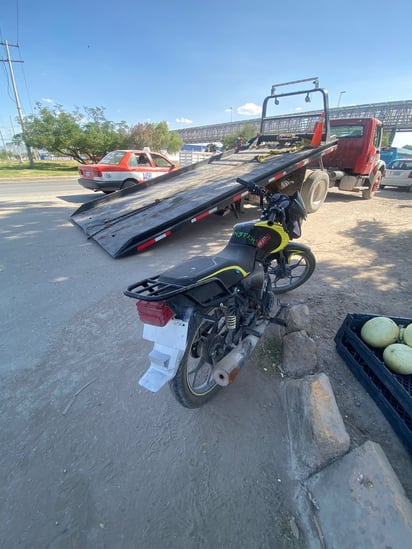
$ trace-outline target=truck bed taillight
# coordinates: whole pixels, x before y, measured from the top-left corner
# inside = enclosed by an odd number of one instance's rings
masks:
[[[412,179],[412,171],[411,171],[408,176],[408,178]]]
[[[143,322],[143,323],[161,327],[165,326],[169,321],[169,320],[175,316],[175,312],[170,308],[166,302],[160,302],[145,301],[137,300],[136,305],[140,320]]]

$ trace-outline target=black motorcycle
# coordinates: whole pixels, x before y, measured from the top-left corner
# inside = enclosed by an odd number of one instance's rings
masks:
[[[178,402],[189,409],[199,407],[216,395],[221,388],[233,382],[240,368],[270,322],[284,323],[281,317],[283,306],[278,304],[276,296],[297,288],[309,279],[315,268],[315,258],[308,246],[290,242],[301,236],[301,225],[306,216],[306,209],[298,191],[291,197],[278,193],[273,194],[255,185],[237,180],[249,188],[250,193],[259,195],[262,213],[259,221],[236,224],[227,245],[215,255],[195,257],[156,276],[138,282],[125,289],[124,294],[137,300],[138,315],[144,324],[143,337],[155,343],[149,355],[151,365],[138,383],[154,393],[168,382]]]

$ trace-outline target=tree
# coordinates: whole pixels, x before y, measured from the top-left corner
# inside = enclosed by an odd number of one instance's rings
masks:
[[[84,110],[86,117],[82,119],[81,134],[81,138],[76,144],[78,149],[82,151],[82,154],[90,158],[93,162],[97,161],[108,152],[115,149],[124,148],[128,138],[129,130],[125,122],[117,123],[117,124],[107,120],[104,115],[104,107],[86,108],[85,106]]]
[[[171,153],[177,152],[181,147],[183,143],[177,132],[169,132],[167,122],[163,121],[155,124],[140,123],[130,128],[125,122],[115,123],[106,119],[103,107],[91,107],[78,108],[72,113],[66,112],[61,105],[56,105],[52,108],[46,107],[37,102],[38,113],[27,116],[25,123],[25,139],[31,147],[44,149],[53,154],[70,157],[81,163],[96,162],[108,152],[113,150],[125,148],[133,148],[140,149],[148,146],[153,150],[167,149]],[[21,140],[22,135],[15,135],[15,141]]]
[[[178,152],[181,148],[183,144],[183,142],[179,135],[176,131],[170,131],[168,135],[168,138],[167,151],[172,154]]]
[[[145,123],[139,123],[131,128],[128,141],[128,148],[142,149],[146,147],[156,151],[164,149],[171,153],[177,152],[181,147],[183,143],[177,132],[169,132],[166,120],[155,124]]]
[[[239,133],[226,135],[223,140],[223,146],[224,150],[234,149],[236,145],[240,138],[244,144],[250,139],[256,135],[256,126],[249,124],[243,127]]]
[[[49,153],[65,156],[69,156],[83,164],[90,160],[95,162],[109,151],[123,146],[128,134],[128,128],[124,122],[116,124],[107,120],[104,115],[104,108],[100,107],[92,108],[85,108],[83,113],[78,108],[72,113],[66,112],[61,105],[55,105],[52,110],[37,103],[38,113],[30,115],[25,119],[26,139],[30,147],[46,149]],[[21,136],[15,136],[16,141]]]
[[[38,115],[31,114],[25,118],[25,128],[26,140],[29,146],[37,148],[46,148],[49,152],[61,155],[68,155],[68,147],[80,139],[80,127],[75,115],[64,112],[61,106],[56,106],[53,111],[50,109],[37,104],[39,110]],[[22,136],[18,135],[14,137],[17,142]]]

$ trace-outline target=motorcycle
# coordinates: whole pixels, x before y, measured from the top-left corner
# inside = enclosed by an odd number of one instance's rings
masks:
[[[252,183],[239,180],[251,193],[259,196],[261,215],[258,221],[236,223],[227,245],[215,255],[194,257],[156,276],[142,280],[129,286],[123,294],[136,300],[138,314],[143,324],[143,337],[154,343],[153,350],[149,353],[150,365],[138,384],[155,393],[168,382],[178,402],[186,408],[196,408],[206,403],[224,387],[232,383],[254,347],[270,322],[285,324],[282,314],[286,306],[279,302],[277,296],[294,289],[305,283],[313,273],[316,265],[315,257],[308,246],[290,242],[301,236],[301,225],[307,214],[299,191],[292,196],[269,192]]]

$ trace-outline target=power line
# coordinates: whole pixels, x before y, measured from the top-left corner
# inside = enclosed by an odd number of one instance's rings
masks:
[[[19,40],[19,2],[20,1],[16,0],[16,22],[17,46],[18,48]]]
[[[29,89],[28,85],[24,68],[24,65],[22,65],[22,72],[25,84],[26,91],[29,104],[30,108],[30,112],[33,112],[33,108],[31,98]],[[19,55],[19,58],[23,64],[21,53],[21,48],[18,44],[17,47]]]

